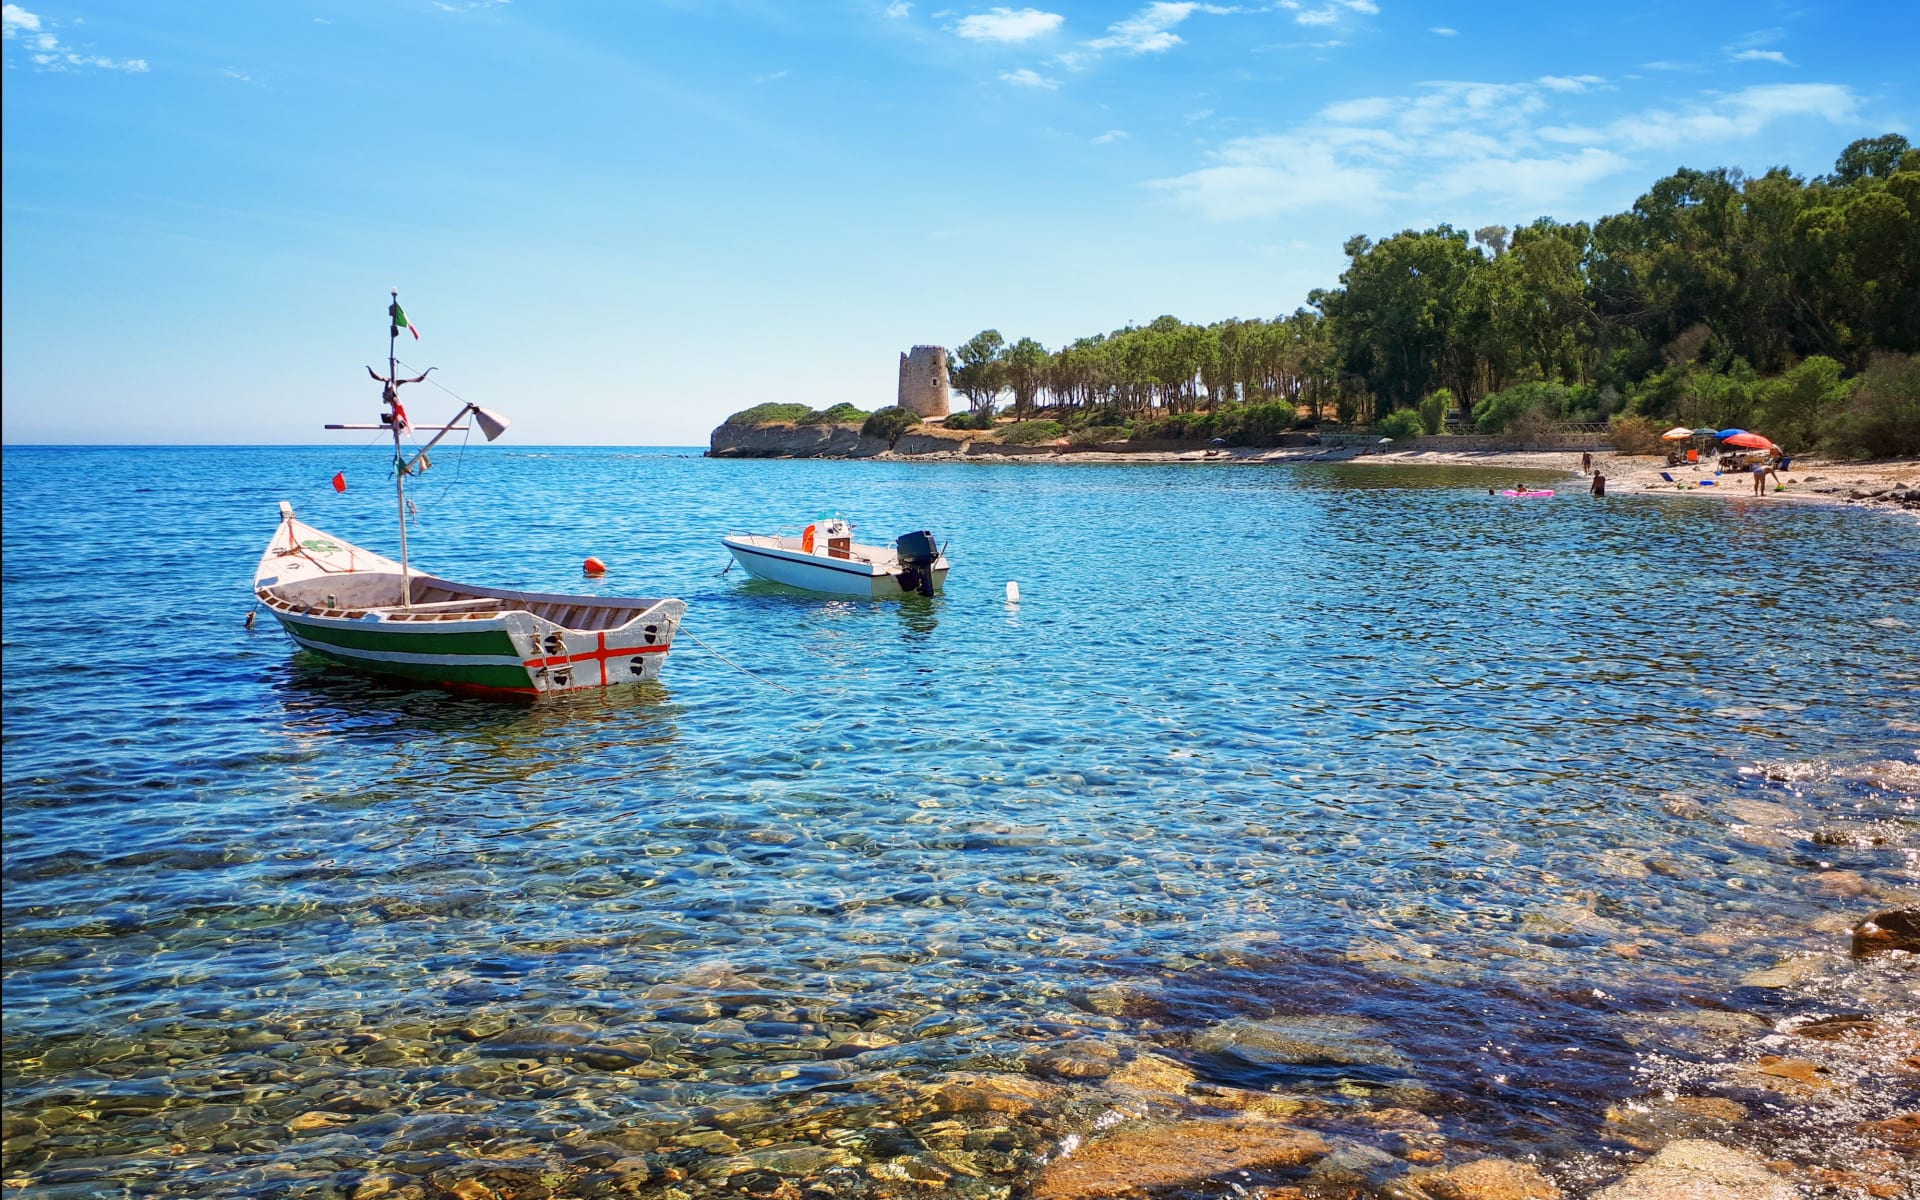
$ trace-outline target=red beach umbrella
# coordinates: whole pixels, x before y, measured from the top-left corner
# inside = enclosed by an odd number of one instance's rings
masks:
[[[1778,449],[1770,440],[1760,435],[1749,432],[1742,432],[1723,439],[1722,445],[1743,449],[1764,450]]]

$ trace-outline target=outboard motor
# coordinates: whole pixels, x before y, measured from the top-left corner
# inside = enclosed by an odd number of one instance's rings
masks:
[[[896,539],[895,546],[900,568],[896,577],[903,592],[918,592],[926,597],[934,594],[934,566],[939,554],[938,547],[929,531],[922,530],[901,535]]]

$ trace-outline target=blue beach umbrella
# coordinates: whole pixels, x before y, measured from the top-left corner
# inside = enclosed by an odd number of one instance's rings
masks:
[[[1727,438],[1745,433],[1746,431],[1736,428],[1730,428],[1718,431],[1714,436],[1723,440]]]

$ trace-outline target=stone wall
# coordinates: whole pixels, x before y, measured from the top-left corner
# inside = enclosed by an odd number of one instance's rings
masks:
[[[929,419],[945,418],[950,412],[950,384],[947,353],[944,347],[921,345],[900,356],[897,406]]]

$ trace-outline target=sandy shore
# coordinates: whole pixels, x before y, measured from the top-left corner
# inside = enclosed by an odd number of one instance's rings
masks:
[[[1893,505],[1920,512],[1920,459],[1853,462],[1794,457],[1790,469],[1766,480],[1766,491],[1756,497],[1749,473],[1716,474],[1711,461],[1701,465],[1667,466],[1662,457],[1621,455],[1608,451],[1593,454],[1593,470],[1605,475],[1608,496],[1654,493],[1698,496],[1716,500]],[[1364,455],[1352,460],[1366,465],[1395,466],[1441,465],[1502,467],[1563,471],[1585,492],[1589,485],[1577,452],[1485,451],[1455,453],[1411,451]]]
[[[1855,462],[1795,457],[1789,470],[1767,481],[1767,492],[1756,497],[1748,474],[1716,475],[1712,465],[1668,467],[1661,456],[1629,456],[1601,450],[1593,453],[1593,468],[1607,477],[1607,495],[1682,494],[1718,501],[1737,500],[1903,507],[1920,517],[1920,458]],[[1064,454],[1005,456],[981,453],[951,457],[972,462],[1047,464],[1193,463],[1204,465],[1241,465],[1346,462],[1373,467],[1468,467],[1561,472],[1583,494],[1590,486],[1578,451],[1474,450],[1470,451],[1400,450],[1370,447],[1253,449],[1236,447],[1178,452],[1134,452],[1070,451]]]

